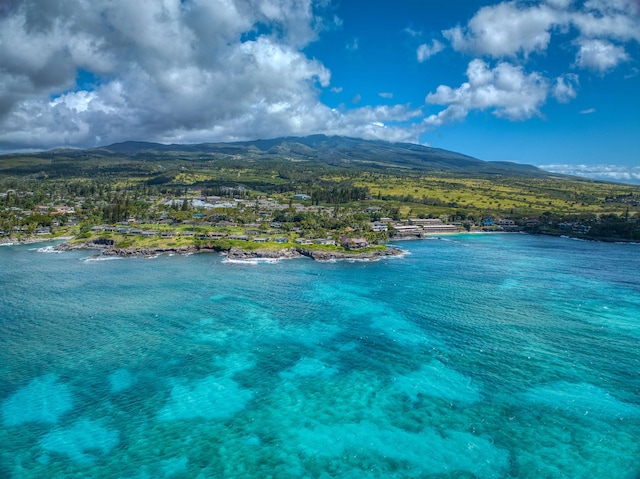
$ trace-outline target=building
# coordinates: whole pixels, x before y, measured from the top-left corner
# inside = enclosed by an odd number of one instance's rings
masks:
[[[335,245],[335,241],[333,239],[329,238],[318,238],[314,240],[315,245],[316,244],[325,245]]]
[[[388,231],[388,227],[386,223],[376,221],[376,222],[371,223],[371,227],[373,232],[381,232]]]
[[[410,226],[411,225],[427,226],[438,225],[442,225],[443,223],[441,219],[433,218],[413,218],[408,220]]]
[[[354,250],[366,248],[369,244],[365,238],[361,238],[341,237],[340,240],[342,247],[349,250]]]

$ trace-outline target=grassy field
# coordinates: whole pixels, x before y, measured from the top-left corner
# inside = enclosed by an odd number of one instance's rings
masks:
[[[548,210],[561,215],[622,213],[626,211],[627,205],[619,202],[606,202],[607,197],[612,198],[640,193],[640,188],[634,186],[579,180],[526,178],[468,178],[460,177],[406,176],[402,177],[364,174],[354,182],[358,186],[367,186],[375,198],[391,197],[415,211],[433,211],[448,212],[459,209],[466,209],[470,211],[525,215],[530,214],[540,214]],[[428,202],[434,200],[435,205],[427,206],[409,204],[422,199]],[[409,196],[413,201],[406,201]]]

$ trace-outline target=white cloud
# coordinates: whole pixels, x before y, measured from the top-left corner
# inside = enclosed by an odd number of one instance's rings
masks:
[[[570,0],[548,0],[539,4],[515,0],[482,7],[465,26],[458,26],[442,32],[456,51],[495,58],[513,57],[521,55],[526,59],[531,53],[547,51],[553,34],[575,35],[572,41],[579,48],[576,65],[583,68],[604,72],[629,59],[622,42],[635,41],[640,42],[640,2],[636,0],[588,0],[581,5]]]
[[[443,35],[449,40],[455,50],[498,58],[508,56],[514,56],[521,53],[526,56],[535,51],[543,51],[547,49],[551,36],[550,30],[556,25],[562,23],[563,14],[557,10],[545,5],[527,7],[515,2],[504,2],[498,4],[481,8],[468,23],[466,27],[459,26],[443,31]]]
[[[340,24],[327,0],[91,0],[68,0],[64,2],[15,2],[15,7],[2,10],[0,18],[0,149],[47,148],[58,146],[96,146],[96,140],[104,143],[133,139],[167,142],[178,141],[209,141],[326,133],[417,141],[419,131],[396,125],[407,119],[407,107],[380,109],[361,107],[347,112],[331,109],[319,101],[320,91],[331,88],[331,72],[319,61],[308,57],[303,50],[324,29]],[[75,83],[80,69],[96,76],[95,86],[81,90]],[[372,127],[377,121],[386,127]]]
[[[390,99],[394,97],[393,93],[389,92],[380,92],[379,95],[381,98]]]
[[[425,119],[425,123],[432,126],[438,126],[450,121],[463,119],[472,110],[491,110],[495,116],[512,120],[522,120],[541,115],[538,108],[545,103],[549,89],[548,81],[536,72],[526,74],[521,67],[505,62],[498,63],[496,67],[492,69],[483,60],[475,59],[469,63],[467,70],[468,81],[455,89],[441,84],[434,93],[427,95],[426,102],[430,104],[447,105],[446,109]]]
[[[610,38],[622,41],[633,40],[640,41],[640,30],[639,26],[640,16],[640,3],[635,0],[590,0],[585,2],[584,9],[571,15],[571,21],[579,30],[582,36],[590,38],[598,37],[603,38]]]
[[[412,37],[418,37],[422,35],[422,32],[421,32],[410,27],[406,27],[404,30],[405,33]]]
[[[577,96],[576,88],[578,84],[578,76],[575,74],[568,74],[557,78],[553,88],[553,95],[559,103],[567,103]]]
[[[603,73],[615,67],[622,62],[628,61],[629,57],[624,48],[607,41],[594,39],[595,40],[583,40],[579,41],[579,51],[576,58],[576,63],[579,67],[598,71]]]
[[[432,45],[426,44],[422,44],[418,47],[417,52],[417,56],[418,62],[422,63],[432,56],[440,52],[445,48],[443,44],[437,40],[434,39],[431,44]]]
[[[596,113],[596,109],[594,108],[588,108],[590,109],[581,110],[579,113],[584,115]]]
[[[550,172],[598,179],[602,180],[636,184],[640,184],[640,166],[608,165],[583,165],[561,164],[550,164],[548,165],[540,165],[539,168]]]

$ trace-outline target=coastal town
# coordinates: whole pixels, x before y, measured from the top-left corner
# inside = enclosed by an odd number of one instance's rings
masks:
[[[60,196],[44,204],[34,204],[35,192],[10,190],[0,193],[0,201],[21,206],[7,206],[2,213],[0,240],[4,244],[51,240],[58,238],[72,239],[65,248],[93,247],[116,251],[121,255],[142,254],[168,250],[177,251],[211,250],[236,252],[240,250],[253,251],[281,251],[296,247],[296,251],[312,250],[363,256],[387,255],[385,244],[390,239],[420,238],[430,234],[455,233],[463,230],[460,224],[448,224],[440,218],[420,218],[402,219],[385,216],[386,210],[380,206],[369,206],[363,209],[312,205],[310,194],[296,194],[287,199],[250,194],[242,185],[223,189],[228,196],[202,195],[200,191],[188,191],[182,196],[150,196],[143,200],[135,200],[135,209],[125,199],[122,220],[111,223],[97,222],[96,209],[111,207],[106,202],[80,196],[69,198]]]
[[[5,244],[62,239],[68,240],[61,248],[101,248],[106,254],[133,255],[149,255],[163,252],[226,251],[235,256],[285,256],[291,254],[334,258],[341,255],[349,257],[373,257],[398,253],[385,246],[391,240],[417,239],[435,235],[477,231],[538,232],[583,236],[602,223],[572,221],[547,215],[531,218],[513,218],[498,216],[477,218],[446,215],[422,217],[404,216],[392,204],[366,196],[362,201],[332,205],[322,204],[306,193],[267,195],[249,189],[242,185],[218,187],[213,195],[211,189],[189,189],[162,192],[137,188],[93,189],[55,192],[8,189],[0,193],[0,243]],[[628,202],[632,207],[636,197],[607,200]],[[626,224],[637,225],[637,218],[626,218]]]

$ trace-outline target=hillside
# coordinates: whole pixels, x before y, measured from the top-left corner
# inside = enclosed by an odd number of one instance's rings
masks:
[[[0,174],[17,175],[42,174],[48,176],[64,176],[82,171],[89,175],[121,169],[137,175],[146,172],[151,175],[156,169],[149,165],[141,168],[140,163],[162,162],[164,168],[178,167],[180,162],[188,161],[192,166],[200,163],[204,165],[212,160],[225,161],[253,161],[278,162],[283,161],[361,170],[401,170],[417,172],[434,172],[519,176],[542,178],[554,176],[533,166],[513,163],[484,161],[456,152],[414,144],[366,140],[343,137],[328,137],[321,134],[305,137],[293,137],[229,143],[177,144],[167,145],[155,143],[130,141],[86,150],[63,149],[31,154],[13,154],[0,156]]]
[[[474,173],[498,173],[502,174],[544,176],[549,174],[531,165],[521,165],[516,163],[483,161],[460,153],[415,144],[399,143],[343,137],[330,137],[323,135],[313,135],[305,137],[292,137],[229,143],[210,143],[190,145],[166,145],[150,143],[132,142],[119,143],[95,150],[134,157],[147,156],[207,154],[212,155],[239,155],[248,159],[284,159],[295,161],[319,162],[339,167],[390,168],[400,168],[421,171],[442,171]]]

